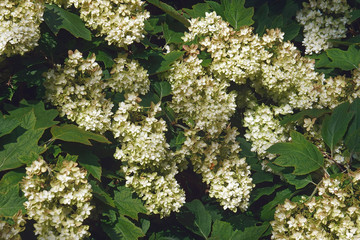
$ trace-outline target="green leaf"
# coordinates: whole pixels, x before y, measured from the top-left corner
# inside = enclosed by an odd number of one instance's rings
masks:
[[[25,100],[22,100],[19,106],[13,110],[9,110],[9,115],[6,115],[5,118],[10,120],[19,121],[21,126],[26,129],[45,129],[53,126],[59,122],[52,120],[58,116],[58,111],[54,109],[46,110],[42,101],[35,103],[29,103]]]
[[[100,61],[104,63],[106,69],[107,68],[111,68],[113,66],[114,62],[112,57],[111,56],[111,55],[104,51],[98,50],[96,50],[93,52],[96,56],[96,61]]]
[[[11,143],[4,145],[4,150],[0,151],[0,171],[10,169],[14,169],[25,164],[21,161],[21,157],[27,155],[32,152],[39,154],[45,149],[38,146],[38,142],[44,131],[43,129],[37,129],[35,130],[29,130],[24,133],[18,137],[16,143]]]
[[[77,126],[70,124],[64,124],[60,126],[53,126],[50,130],[54,140],[58,139],[59,140],[70,142],[74,142],[81,143],[87,145],[92,145],[90,141],[88,140],[98,141],[96,142],[105,143],[110,143],[107,138],[99,134],[94,133],[86,131],[77,127]]]
[[[224,5],[219,4],[218,2],[212,1],[206,1],[207,5],[208,3],[210,7],[215,11],[217,15],[221,16],[223,20],[226,20],[226,18],[224,14],[224,9],[225,11]]]
[[[246,227],[244,231],[237,231],[233,239],[240,240],[250,240],[248,239],[255,240],[260,239],[270,226],[271,225],[267,222],[265,222],[265,223],[259,226],[252,226],[247,228]]]
[[[171,93],[171,86],[167,81],[163,81],[161,82],[157,82],[153,84],[154,89],[160,98],[161,100],[164,97],[169,96]]]
[[[211,223],[212,221],[210,213],[206,211],[202,202],[196,199],[191,202],[184,204],[187,209],[179,213],[177,216],[178,221],[188,229],[194,233],[206,239],[209,235],[211,230]]]
[[[310,175],[304,175],[298,176],[291,173],[284,173],[283,176],[286,180],[289,183],[295,186],[296,189],[300,189],[305,187],[306,186],[313,181]]]
[[[266,182],[273,182],[273,174],[265,172],[261,171],[263,172],[255,172],[252,176],[253,181],[251,181],[255,184]]]
[[[334,109],[332,114],[331,117],[327,117],[324,121],[322,126],[321,133],[324,141],[333,153],[336,144],[337,144],[344,135],[347,129],[348,125],[351,120],[353,116],[353,112],[348,112],[350,105],[347,101]]]
[[[351,45],[348,49],[347,51],[346,51],[336,48],[326,50],[327,57],[328,56],[331,60],[331,62],[326,66],[328,67],[332,67],[339,68],[346,71],[352,70],[358,68],[360,61],[360,48],[355,45]]]
[[[218,220],[216,220],[213,225],[212,228],[212,230],[211,237],[208,239],[213,240],[227,240],[238,239],[233,237],[237,232],[238,231],[234,231],[233,228],[230,223]]]
[[[183,10],[192,18],[205,17],[205,13],[208,12],[210,12],[210,6],[206,3],[199,3],[192,6],[192,9],[184,8]]]
[[[350,112],[354,114],[354,116],[349,125],[349,127],[345,136],[345,143],[348,148],[350,153],[360,152],[360,98],[356,98],[350,106]]]
[[[178,43],[183,43],[182,37],[184,36],[184,32],[175,31],[173,28],[166,23],[164,23],[162,24],[164,39],[165,37],[166,44],[175,43],[180,44]]]
[[[114,192],[114,199],[115,205],[119,210],[120,214],[126,215],[127,216],[133,219],[138,220],[138,214],[141,213],[147,214],[147,211],[142,202],[140,199],[132,197],[132,191],[128,188],[124,186],[122,186],[117,188],[119,190]]]
[[[21,209],[25,214],[25,210],[23,204],[26,200],[26,198],[20,195],[19,188],[19,184],[25,174],[23,171],[10,171],[3,176],[0,182],[0,217],[11,217]]]
[[[0,137],[1,137],[10,133],[21,123],[16,119],[7,119],[2,116],[0,112]]]
[[[45,4],[46,7],[44,13],[44,20],[47,25],[54,34],[57,35],[60,29],[64,29],[71,33],[71,34],[77,38],[82,38],[88,41],[91,41],[91,34],[90,30],[86,28],[84,22],[77,15],[67,11],[61,8],[54,4],[53,5]]]
[[[304,175],[315,171],[324,165],[324,159],[321,153],[315,145],[306,140],[304,136],[298,132],[292,131],[290,134],[292,139],[292,143],[277,143],[270,147],[267,151],[274,154],[280,154],[280,156],[275,159],[274,164],[284,167],[294,167],[293,174],[298,175]]]
[[[148,66],[148,71],[149,75],[152,75],[167,71],[167,70],[171,69],[171,64],[184,55],[184,51],[173,51],[165,55],[166,54],[161,53],[157,53],[150,56],[149,57],[149,61],[147,61],[151,64]]]
[[[148,2],[159,8],[166,13],[183,24],[185,25],[183,26],[189,27],[190,25],[189,21],[183,16],[176,11],[173,7],[165,3],[158,0],[147,0],[147,2]]]
[[[290,199],[295,193],[296,192],[292,192],[291,189],[288,188],[281,191],[277,192],[275,198],[271,201],[262,207],[261,214],[261,219],[264,221],[271,221],[273,218],[275,211],[276,206],[279,204],[283,203],[285,200],[286,199]]]
[[[298,120],[302,119],[306,116],[313,118],[317,118],[327,113],[329,113],[332,111],[325,109],[306,109],[308,110],[304,110],[295,114],[290,114],[285,116],[280,122],[281,125],[285,125],[289,123],[294,122]]]
[[[141,228],[137,227],[136,225],[126,218],[122,216],[119,216],[116,223],[113,226],[103,223],[101,225],[104,231],[112,240],[117,240],[121,239],[130,240],[136,240],[144,236],[144,234],[141,229]]]
[[[251,192],[251,202],[254,202],[258,200],[263,196],[269,195],[273,194],[276,190],[282,186],[281,184],[276,184],[268,187],[256,188]]]
[[[245,0],[221,0],[221,3],[224,7],[224,14],[226,18],[226,19],[235,30],[237,30],[242,26],[249,26],[253,24],[254,22],[252,18],[254,14],[254,9],[253,7],[249,8],[244,8]]]
[[[83,167],[95,178],[99,181],[101,182],[102,168],[100,163],[99,162],[99,158],[90,151],[83,150],[77,149],[77,151],[76,153],[72,153],[78,155],[78,160],[79,164]]]
[[[354,10],[351,12],[351,17],[349,21],[349,23],[351,23],[358,19],[359,17],[360,19],[360,10],[358,9]]]
[[[113,200],[108,193],[103,190],[94,180],[90,180],[89,182],[92,188],[92,190],[94,197],[95,197],[104,203],[112,207],[115,207],[115,204]]]

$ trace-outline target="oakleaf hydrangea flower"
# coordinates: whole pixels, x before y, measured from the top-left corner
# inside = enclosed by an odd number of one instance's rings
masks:
[[[25,0],[20,1],[10,0],[2,0],[0,3],[0,55],[6,55],[7,57],[18,54],[22,55],[31,50],[38,45],[37,43],[40,38],[40,24],[43,20],[44,5],[41,1]]]
[[[60,240],[81,239],[90,235],[88,231],[89,226],[83,225],[83,221],[88,218],[93,207],[89,204],[92,197],[91,191],[91,187],[86,178],[86,171],[77,167],[77,163],[65,160],[55,168],[47,164],[43,159],[39,158],[33,162],[30,166],[26,168],[26,174],[21,187],[27,200],[24,204],[29,218],[37,221],[34,225],[36,235],[39,235],[38,239],[56,239]]]
[[[333,46],[328,40],[333,39],[340,39],[346,37],[346,24],[348,24],[351,17],[350,10],[350,6],[348,5],[346,0],[309,0],[309,2],[303,2],[303,8],[297,13],[296,17],[297,21],[304,27],[304,35],[303,44],[305,47],[305,53],[307,54],[318,53]]]
[[[281,239],[285,240],[292,239],[346,239],[351,240],[360,238],[360,230],[359,226],[360,222],[360,208],[359,193],[360,185],[359,180],[360,172],[358,171],[341,175],[335,178],[324,177],[318,186],[318,196],[308,199],[304,198],[301,202],[295,203],[287,199],[284,203],[277,206],[274,217],[274,221],[271,222],[272,228],[272,239]]]
[[[138,97],[134,94],[128,94],[125,101],[120,103],[118,111],[114,114],[114,121],[112,125],[112,131],[122,144],[121,149],[117,148],[114,157],[124,163],[123,171],[125,172],[126,186],[131,187],[145,202],[145,207],[152,213],[158,214],[162,217],[169,215],[173,211],[179,211],[180,207],[185,203],[185,194],[177,182],[175,176],[178,172],[178,166],[182,160],[173,154],[165,138],[166,124],[164,120],[155,118],[156,113],[161,110],[159,104],[153,105],[148,114],[148,116],[144,116],[142,107],[137,104]],[[136,115],[138,120],[133,122]]]
[[[21,210],[19,210],[12,218],[12,224],[10,224],[6,221],[4,221],[0,219],[0,239],[9,240],[21,240],[19,233],[25,230],[24,226],[26,222]]]

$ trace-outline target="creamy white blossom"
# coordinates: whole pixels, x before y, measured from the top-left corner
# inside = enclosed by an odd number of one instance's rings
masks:
[[[2,0],[0,3],[0,55],[6,55],[7,57],[18,54],[22,55],[31,50],[38,45],[38,41],[40,38],[40,24],[43,20],[44,4],[39,1],[25,0],[21,1],[7,0]]]
[[[305,53],[307,54],[318,53],[333,46],[328,40],[333,39],[340,39],[346,37],[346,24],[348,24],[351,17],[350,10],[350,6],[348,5],[346,0],[330,0],[326,1],[322,0],[309,0],[309,2],[303,2],[303,8],[297,13],[296,17],[297,21],[304,27],[304,35],[303,44],[305,47]]]
[[[43,159],[39,158],[33,162],[30,166],[26,168],[26,175],[21,186],[27,200],[24,204],[27,211],[27,217],[36,221],[34,225],[36,235],[39,235],[38,239],[63,239],[67,240],[80,239],[90,235],[88,231],[89,226],[83,225],[83,221],[90,216],[90,212],[94,207],[89,204],[92,197],[90,184],[87,182],[86,171],[77,167],[77,163],[71,161],[63,160],[61,164],[55,168],[47,164]]]
[[[95,61],[95,54],[84,60],[82,54],[78,50],[73,51],[69,51],[69,57],[65,62],[65,66],[56,65],[55,69],[51,69],[43,75],[47,78],[44,83],[46,90],[45,99],[58,107],[61,116],[65,116],[69,119],[75,122],[81,127],[93,131],[104,132],[109,128],[111,121],[113,103],[105,98],[105,94],[104,90],[107,85],[102,80],[103,73],[101,68]]]
[[[295,203],[287,199],[284,204],[278,205],[275,212],[274,219],[271,223],[272,227],[272,239],[281,239],[285,240],[292,239],[334,239],[351,240],[360,238],[360,230],[359,226],[360,222],[359,186],[360,187],[358,177],[359,171],[348,173],[334,178],[324,177],[318,187],[318,196],[309,199],[303,198],[301,202]]]

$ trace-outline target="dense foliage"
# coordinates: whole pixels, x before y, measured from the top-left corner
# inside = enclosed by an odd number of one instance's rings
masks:
[[[360,0],[246,0],[195,1],[123,0],[2,0],[0,7],[0,239],[213,239],[360,239],[360,234],[360,4]]]

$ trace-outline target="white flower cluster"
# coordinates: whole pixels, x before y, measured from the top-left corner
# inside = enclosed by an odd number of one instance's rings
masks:
[[[359,182],[360,172],[358,171],[335,178],[325,177],[318,186],[318,196],[296,203],[286,200],[284,204],[278,205],[275,212],[274,219],[271,223],[272,227],[272,239],[284,240],[295,239],[321,239],[325,240],[332,239],[340,239],[347,240],[360,239],[360,207],[359,194],[360,184]]]
[[[346,0],[330,0],[326,1],[322,0],[309,0],[309,2],[303,2],[303,9],[298,12],[296,16],[297,21],[304,27],[304,35],[303,44],[305,47],[305,53],[307,54],[318,53],[333,46],[328,40],[331,39],[340,39],[346,37],[346,24],[348,24],[351,17],[350,10],[350,6],[348,5]]]
[[[318,100],[320,90],[317,90],[316,85],[321,87],[324,76],[315,72],[314,60],[309,59],[301,56],[301,54],[291,42],[283,42],[283,34],[277,29],[275,30],[268,30],[266,35],[263,36],[263,41],[268,43],[268,51],[272,53],[272,57],[261,63],[260,73],[252,82],[256,92],[268,98],[280,105],[289,104],[292,108],[303,109],[313,108],[313,106]]]
[[[142,94],[146,94],[149,89],[150,83],[147,72],[143,67],[141,67],[137,61],[128,59],[126,55],[119,55],[114,61],[115,63],[110,73],[111,77],[107,82],[108,87],[110,87],[113,91],[118,92],[123,92],[127,93],[128,92],[132,93],[133,92]]]
[[[86,171],[77,167],[77,163],[70,161],[64,160],[58,168],[51,168],[44,160],[39,158],[33,162],[30,166],[26,168],[26,174],[21,187],[27,200],[24,204],[29,218],[37,221],[34,225],[36,235],[39,235],[38,239],[46,240],[51,239],[67,240],[80,239],[90,235],[88,231],[89,226],[83,225],[83,221],[89,216],[93,206],[89,205],[92,197],[90,184],[87,182]]]
[[[109,44],[114,44],[120,47],[124,47],[133,43],[134,42],[139,42],[144,36],[144,21],[151,16],[148,11],[143,10],[144,1],[138,0],[71,0],[76,8],[80,7],[80,16],[90,28],[97,31],[100,36],[104,35]]]
[[[9,224],[8,222],[0,220],[0,239],[3,240],[21,240],[21,238],[19,234],[20,232],[24,231],[25,227],[24,226],[26,222],[26,220],[25,220],[21,210],[19,210],[12,218],[13,224]]]
[[[203,181],[209,185],[209,196],[216,198],[225,209],[229,209],[235,212],[239,209],[246,210],[253,185],[250,175],[250,170],[244,158],[239,158],[240,147],[235,138],[238,134],[236,128],[229,127],[229,121],[236,108],[236,96],[235,92],[228,93],[228,88],[231,80],[237,83],[244,83],[248,75],[255,74],[255,69],[260,67],[251,65],[260,62],[262,56],[255,53],[260,50],[259,38],[252,34],[250,28],[243,28],[240,32],[236,32],[214,12],[206,13],[206,17],[201,19],[191,19],[190,33],[185,33],[184,41],[192,41],[200,38],[199,45],[184,46],[187,56],[180,60],[175,62],[166,77],[171,84],[173,96],[171,106],[175,113],[176,117],[189,125],[190,129],[185,131],[186,141],[178,153],[185,158],[189,159],[193,166],[195,172],[201,174]],[[202,61],[199,57],[200,51],[206,51],[211,54],[212,62],[208,67],[202,66]],[[234,56],[236,52],[241,52],[241,56]],[[243,61],[242,57],[247,59]]]
[[[5,55],[8,57],[12,55],[20,54],[22,55],[37,46],[37,43],[40,37],[40,24],[43,20],[44,5],[41,1],[25,0],[21,1],[7,0],[2,0],[0,3],[0,56]]]
[[[292,127],[288,126],[286,127],[281,125],[278,116],[292,113],[292,109],[289,105],[285,105],[280,107],[272,106],[268,106],[264,104],[254,107],[253,109],[249,109],[245,111],[243,121],[243,126],[247,128],[246,133],[244,136],[248,142],[252,142],[252,146],[251,151],[256,152],[260,158],[274,159],[275,155],[273,154],[267,153],[266,150],[275,143],[282,142],[289,140],[289,133]]]
[[[224,132],[225,135],[222,135],[216,138],[199,137],[196,131],[192,130],[186,131],[185,134],[187,138],[183,146],[180,151],[181,154],[189,158],[193,166],[195,172],[201,174],[203,181],[210,185],[209,192],[209,196],[217,199],[224,208],[236,212],[239,208],[244,212],[247,208],[249,203],[250,193],[253,187],[252,180],[250,176],[250,168],[247,164],[244,158],[239,158],[240,146],[236,141],[236,137],[238,134],[237,129],[228,127]]]
[[[197,57],[196,53],[190,53],[189,56],[182,61],[177,61],[169,72],[167,78],[171,84],[173,96],[171,104],[172,109],[177,113],[179,118],[181,118],[186,122],[194,122],[195,126],[193,127],[198,131],[202,130],[212,135],[218,135],[224,130],[231,116],[235,111],[236,104],[235,103],[235,93],[227,93],[226,91],[229,83],[216,78],[206,73],[206,69],[201,66],[201,60]]]
[[[220,16],[217,16],[215,12],[207,13],[205,18],[192,19],[190,22],[189,33],[185,33],[183,40],[185,41],[192,41],[199,38],[199,48],[206,51],[211,54],[212,62],[209,68],[216,78],[224,78],[233,81],[239,84],[245,83],[247,78],[255,76],[259,70],[260,63],[272,56],[265,49],[259,37],[253,34],[252,28],[245,26],[238,31],[236,31],[230,27],[228,23],[222,20]]]
[[[102,80],[103,72],[101,68],[95,60],[95,54],[84,60],[82,55],[79,51],[75,50],[75,52],[69,51],[69,57],[66,61],[64,66],[58,65],[44,74],[46,79],[44,83],[46,90],[45,99],[58,107],[61,116],[66,115],[68,119],[76,122],[79,126],[88,130],[97,131],[102,133],[110,129],[111,123],[112,109],[114,105],[111,101],[105,98],[105,89],[110,88],[115,91],[125,91],[145,93],[149,90],[149,80],[146,71],[134,60],[127,60],[125,56],[120,56],[116,59],[109,79],[105,81]]]
[[[199,102],[205,106],[200,99],[205,96],[204,100],[208,102],[208,108],[204,108],[205,115],[209,123],[216,123],[218,129],[214,134],[221,132],[227,124],[226,120],[232,116],[235,103],[231,100],[223,108],[223,118],[216,122],[209,112],[217,109],[212,101],[220,103],[217,96],[209,100],[207,95],[198,90],[194,91],[192,83],[196,78],[196,83],[203,87],[202,76],[209,76],[225,86],[223,92],[225,92],[230,80],[240,85],[246,83],[237,100],[241,108],[245,108],[243,126],[247,128],[245,136],[247,140],[252,142],[252,150],[257,152],[262,159],[275,157],[273,155],[266,153],[266,149],[276,143],[289,140],[289,132],[293,126],[280,126],[280,116],[300,110],[315,108],[333,108],[347,100],[351,101],[360,94],[359,71],[354,70],[352,79],[347,79],[343,76],[325,79],[324,75],[315,71],[314,60],[300,56],[301,52],[291,43],[283,41],[283,33],[278,29],[267,30],[267,33],[260,37],[252,33],[252,29],[245,26],[236,31],[214,13],[207,13],[205,18],[191,19],[190,33],[185,33],[184,40],[199,44],[184,48],[189,56],[182,61],[176,63],[170,73],[169,79],[174,89],[173,108],[185,122],[191,120],[200,125],[205,121],[199,121],[202,114],[197,112]],[[202,61],[197,56],[202,51],[210,52],[211,62],[208,67],[201,66]],[[325,148],[320,135],[309,128],[310,133],[305,133],[321,148]],[[343,162],[339,145],[335,161]],[[259,97],[265,102],[271,102],[270,106],[256,102]],[[329,8],[324,1],[316,1],[325,9]],[[221,93],[224,97],[230,95],[226,93]],[[201,130],[208,130],[204,128],[196,127]]]
[[[103,132],[109,128],[111,119],[113,103],[105,98],[104,88],[107,86],[101,81],[103,73],[101,68],[95,61],[95,54],[87,59],[83,59],[82,55],[79,51],[75,50],[75,52],[69,51],[69,57],[66,61],[64,67],[58,64],[55,69],[51,69],[43,75],[47,78],[44,83],[46,90],[45,99],[58,107],[61,116],[66,115],[68,119],[76,122],[79,126],[88,130]]]
[[[142,109],[137,102],[138,97],[134,94],[127,94],[125,102],[120,103],[119,108],[114,117],[112,127],[115,137],[119,138],[122,145],[120,150],[118,147],[114,157],[126,163],[122,170],[125,172],[126,186],[133,188],[136,193],[145,201],[145,205],[150,213],[160,214],[160,217],[168,216],[172,211],[179,211],[180,207],[185,203],[185,194],[176,181],[175,176],[178,172],[178,166],[182,160],[173,154],[170,150],[165,138],[166,124],[164,120],[155,118],[156,113],[161,110],[159,104],[152,106],[147,116],[141,116]],[[136,121],[132,122],[135,117]]]

